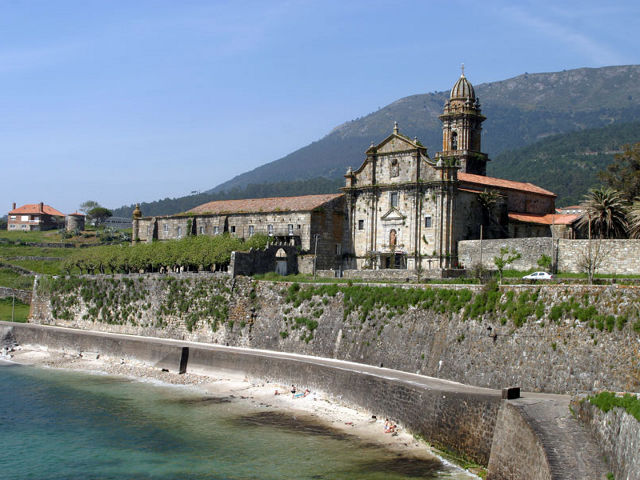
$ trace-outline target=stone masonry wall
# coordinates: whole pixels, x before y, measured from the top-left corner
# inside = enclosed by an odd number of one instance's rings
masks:
[[[640,240],[591,240],[592,256],[601,258],[601,263],[597,269],[597,273],[634,274],[640,274]],[[558,244],[558,271],[580,272],[580,262],[587,256],[589,248],[589,240],[575,240],[559,239]]]
[[[486,313],[465,319],[464,310],[454,311],[445,301],[428,308],[425,304],[394,306],[401,288],[365,286],[315,286],[255,281],[212,274],[143,275],[74,279],[85,284],[69,285],[70,280],[60,279],[47,290],[40,287],[32,306],[32,322],[85,329],[152,336],[297,353],[354,361],[494,388],[517,385],[525,390],[564,393],[605,388],[623,391],[640,391],[640,325],[638,314],[640,291],[635,287],[537,286],[505,287],[499,294],[499,306],[493,314]],[[470,288],[470,296],[483,292],[481,286],[455,286],[460,293]],[[456,291],[452,286],[440,290],[447,296]],[[472,297],[465,305],[470,307],[477,297]]]
[[[508,267],[518,270],[528,270],[534,268],[538,269],[537,261],[544,254],[550,256],[552,255],[552,239],[549,237],[537,237],[533,238],[517,238],[485,240],[469,240],[458,242],[458,258],[460,266],[469,269],[481,263],[486,269],[495,269],[494,258],[500,256],[500,249],[505,248],[514,249],[521,254],[521,258],[517,260]]]
[[[15,298],[23,303],[30,304],[31,302],[31,292],[22,290],[5,287],[0,287],[0,298],[12,298],[15,294]]]
[[[517,238],[493,240],[470,240],[458,242],[458,253],[459,263],[465,268],[470,268],[479,263],[482,256],[482,264],[489,269],[495,269],[493,258],[500,255],[500,249],[504,247],[512,248],[521,254],[521,258],[509,267],[518,270],[540,269],[536,262],[543,254],[549,256],[555,255],[558,271],[577,273],[583,271],[580,264],[588,255],[590,240],[556,239],[552,250],[552,240],[549,236],[536,238]],[[640,240],[595,240],[591,240],[592,258],[599,259],[597,272],[609,274],[640,274]]]
[[[583,397],[583,398],[572,402],[572,408],[578,417],[596,439],[605,454],[614,477],[619,480],[640,480],[640,456],[636,453],[640,452],[640,422],[621,408],[615,408],[606,413],[602,411]]]
[[[552,480],[550,468],[540,439],[522,414],[521,410],[515,406],[505,401],[500,409],[497,418],[490,459],[488,467],[489,473],[486,480],[507,479],[548,480]]]

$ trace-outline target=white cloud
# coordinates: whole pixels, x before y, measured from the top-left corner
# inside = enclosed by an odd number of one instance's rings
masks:
[[[590,36],[589,32],[595,32],[596,28],[586,28],[579,30],[572,28],[568,23],[559,21],[571,16],[567,11],[562,19],[559,11],[540,5],[532,13],[532,7],[527,10],[520,7],[510,6],[504,8],[500,11],[510,19],[542,35],[559,43],[559,48],[565,47],[571,49],[578,54],[584,57],[594,64],[600,66],[626,63],[627,59],[616,49],[609,46],[603,41],[595,37],[595,33]],[[580,20],[587,20],[588,23],[597,19],[590,15],[586,15]],[[553,13],[553,18],[538,16],[539,12]],[[573,12],[573,16],[578,15]]]

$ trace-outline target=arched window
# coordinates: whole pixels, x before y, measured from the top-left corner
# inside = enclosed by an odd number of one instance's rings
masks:
[[[458,135],[455,131],[451,133],[451,150],[457,150],[458,148]]]

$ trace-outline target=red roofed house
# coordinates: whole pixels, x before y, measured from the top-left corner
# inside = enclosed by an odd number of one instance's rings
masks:
[[[55,229],[64,224],[65,215],[54,208],[41,202],[38,204],[27,204],[17,208],[14,202],[13,207],[8,213],[8,220],[7,229],[10,231],[35,231]]]
[[[138,208],[134,213],[133,230],[134,241],[179,238],[188,234],[217,235],[225,232],[245,239],[258,232],[267,234],[279,241],[299,246],[302,251],[313,252],[318,248],[318,268],[369,269],[445,269],[457,266],[458,242],[462,240],[517,237],[548,236],[561,224],[565,228],[575,220],[574,216],[555,213],[555,194],[536,185],[486,176],[487,155],[481,152],[481,124],[485,119],[472,86],[462,73],[452,90],[441,117],[443,132],[443,149],[432,159],[417,138],[412,139],[400,133],[397,122],[392,133],[378,145],[372,145],[366,152],[366,158],[357,170],[348,169],[342,194],[260,199],[217,201],[199,206],[184,214],[167,217],[143,218]]]

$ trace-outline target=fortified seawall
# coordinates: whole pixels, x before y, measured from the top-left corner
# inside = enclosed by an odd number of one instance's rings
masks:
[[[362,364],[284,353],[271,352],[108,333],[90,332],[70,328],[0,322],[0,339],[3,346],[17,344],[74,354],[92,352],[119,361],[136,361],[175,372],[186,370],[201,373],[231,371],[273,382],[292,382],[331,393],[346,403],[364,407],[372,413],[396,419],[413,433],[420,435],[436,445],[488,466],[487,480],[604,479],[606,469],[594,443],[581,432],[568,432],[556,425],[556,421],[578,424],[569,414],[568,399],[545,395],[512,401],[501,399],[500,392]],[[549,418],[531,418],[527,401],[549,413]]]
[[[514,385],[533,392],[571,393],[599,389],[635,392],[640,391],[640,290],[634,287],[612,286],[511,286],[498,289],[480,286],[410,287],[312,285],[263,282],[212,274],[157,275],[141,275],[39,279],[32,303],[32,322],[108,332],[122,333],[295,353],[351,361],[497,389]]]

